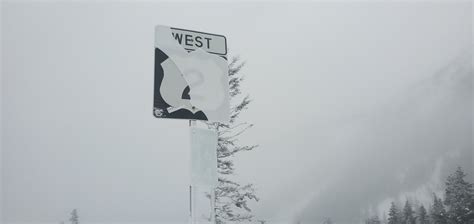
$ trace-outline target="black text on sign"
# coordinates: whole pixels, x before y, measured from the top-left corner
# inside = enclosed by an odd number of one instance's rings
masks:
[[[181,46],[188,50],[195,50],[200,48],[210,53],[222,55],[226,55],[227,53],[226,39],[224,36],[220,35],[213,34],[194,31],[175,28],[171,28],[173,37]]]

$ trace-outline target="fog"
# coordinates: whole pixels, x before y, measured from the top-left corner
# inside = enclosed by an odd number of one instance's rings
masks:
[[[472,2],[396,2],[230,3],[216,3],[48,2],[2,2],[2,90],[1,131],[2,210],[4,223],[57,223],[68,218],[71,209],[78,208],[82,223],[186,223],[188,214],[189,150],[187,121],[157,119],[152,116],[153,90],[153,27],[158,24],[226,35],[231,56],[239,56],[245,62],[243,91],[254,100],[240,119],[256,124],[240,139],[242,143],[260,145],[256,150],[236,156],[236,180],[255,184],[260,201],[251,205],[256,218],[273,223],[320,223],[328,216],[336,223],[358,223],[373,214],[383,215],[391,201],[415,200],[419,203],[428,203],[433,192],[441,194],[445,177],[457,166],[462,166],[474,181],[472,115]]]
[[[360,152],[348,158],[338,160],[341,155],[334,155],[332,172],[340,172],[326,182],[328,186],[322,189],[306,206],[302,216],[310,220],[319,216],[340,217],[340,211],[344,211],[344,217],[352,223],[357,223],[361,212],[369,215],[377,214],[383,218],[383,211],[387,212],[391,201],[404,203],[406,199],[415,200],[426,205],[431,204],[433,191],[441,195],[445,178],[458,165],[472,172],[472,126],[470,122],[472,115],[472,73],[470,65],[470,58],[463,58],[462,61],[456,61],[431,79],[424,80],[391,101],[386,105],[382,106],[341,125],[337,130],[344,132],[345,149],[339,149],[337,145],[330,145],[328,149],[343,150],[351,149]],[[316,183],[321,180],[312,180]],[[344,167],[341,171],[338,167]]]

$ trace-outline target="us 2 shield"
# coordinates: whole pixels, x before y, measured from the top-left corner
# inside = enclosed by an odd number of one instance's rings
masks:
[[[226,37],[219,35],[164,26],[155,26],[155,71],[154,106],[153,113],[156,118],[170,118],[194,120],[203,120],[217,122],[228,122],[230,118],[230,112],[227,53]]]

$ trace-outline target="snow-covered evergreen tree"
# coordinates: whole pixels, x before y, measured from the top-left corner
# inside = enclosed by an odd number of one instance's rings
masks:
[[[430,212],[431,220],[432,224],[447,224],[446,210],[441,199],[436,196],[436,194],[434,194],[433,197],[433,204]]]
[[[417,221],[418,219],[418,224],[429,224],[429,220],[426,209],[425,208],[423,205],[421,205],[418,210]]]
[[[401,217],[400,212],[395,203],[396,202],[392,202],[391,205],[389,212],[388,223],[389,224],[401,224]]]
[[[374,216],[366,220],[366,224],[380,224],[382,223],[377,215]]]
[[[70,224],[79,224],[79,218],[78,214],[77,209],[73,209],[75,210],[72,210],[71,214],[71,218],[68,220],[72,223]]]
[[[416,220],[415,217],[414,212],[411,205],[409,201],[407,200],[403,209],[402,218],[402,223],[405,224],[416,224]]]
[[[473,185],[465,180],[466,175],[460,166],[456,171],[448,177],[446,182],[445,199],[444,203],[447,207],[447,216],[449,224],[470,224],[474,223],[474,194]]]
[[[333,224],[333,222],[331,218],[326,218],[323,222],[322,224]]]
[[[241,112],[245,110],[251,101],[248,95],[241,97],[241,83],[244,77],[239,73],[244,65],[238,58],[233,58],[229,65],[229,80],[231,101],[233,105],[231,109],[231,118],[229,124],[214,122],[208,122],[207,125],[217,131],[218,135],[218,147],[217,151],[218,171],[218,185],[216,189],[216,205],[215,209],[216,213],[216,223],[219,224],[238,222],[250,222],[254,217],[249,206],[249,201],[257,201],[259,200],[255,193],[255,190],[252,184],[247,184],[243,185],[231,179],[231,176],[234,172],[234,165],[232,157],[239,152],[250,151],[257,147],[257,145],[239,145],[238,137],[253,125],[245,122],[239,122],[238,119]]]

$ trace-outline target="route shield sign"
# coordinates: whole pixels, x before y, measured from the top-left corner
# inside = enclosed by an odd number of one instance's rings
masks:
[[[226,38],[221,35],[207,33],[164,26],[155,26],[155,69],[154,106],[153,113],[156,118],[169,118],[195,120],[203,120],[217,122],[228,122],[230,118],[230,112],[228,75],[227,50]]]

